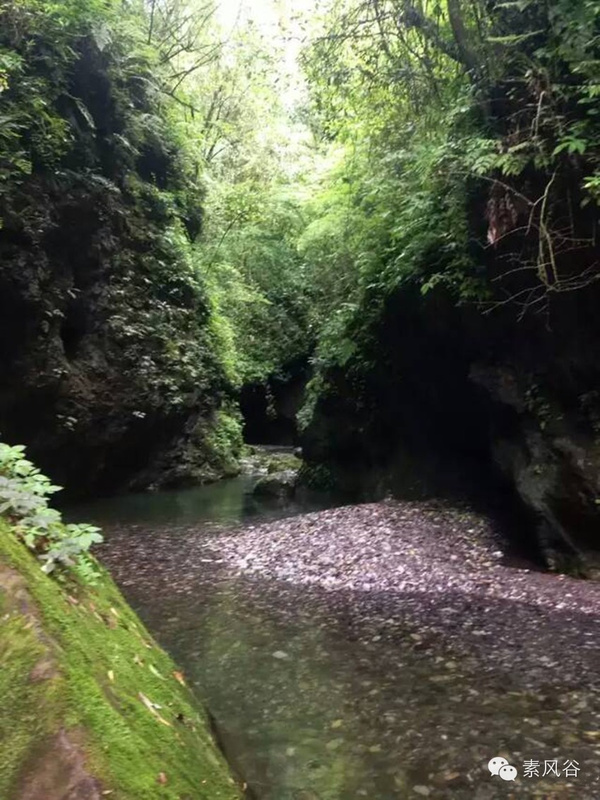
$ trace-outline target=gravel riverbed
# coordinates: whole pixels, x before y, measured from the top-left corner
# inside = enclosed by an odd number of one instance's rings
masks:
[[[600,795],[600,584],[506,565],[503,538],[491,521],[470,510],[437,503],[387,501],[339,508],[230,530],[214,527],[133,527],[112,531],[102,554],[118,582],[161,641],[178,657],[223,728],[225,743],[258,796],[270,800],[370,798],[376,800],[417,797],[486,799],[520,797],[597,799]],[[499,755],[518,769],[515,782],[490,775],[486,762]],[[344,777],[334,782],[342,761]]]

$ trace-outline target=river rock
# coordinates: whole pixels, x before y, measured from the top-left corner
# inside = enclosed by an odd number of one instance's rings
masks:
[[[298,474],[296,470],[285,470],[268,475],[259,479],[254,488],[253,493],[256,495],[265,497],[286,498],[293,497],[295,493]]]

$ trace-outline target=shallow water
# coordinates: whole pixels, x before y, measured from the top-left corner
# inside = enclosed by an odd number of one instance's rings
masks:
[[[181,491],[111,499],[80,508],[76,514],[105,524],[108,536],[101,553],[127,597],[159,641],[175,657],[214,720],[220,743],[237,773],[259,800],[392,800],[396,798],[497,798],[517,797],[596,798],[600,779],[597,739],[586,742],[581,732],[596,729],[597,695],[550,665],[536,684],[535,671],[518,667],[524,626],[545,626],[568,638],[573,619],[561,611],[549,618],[545,611],[512,601],[469,598],[454,590],[429,602],[427,623],[420,628],[404,616],[409,605],[419,611],[420,600],[373,587],[329,590],[320,584],[281,579],[273,573],[235,571],[220,554],[219,535],[241,524],[240,534],[262,530],[259,523],[334,504],[331,498],[306,498],[300,503],[265,502],[250,496],[254,478],[247,476],[218,484]],[[577,758],[587,772],[577,783],[557,777],[522,781],[516,788],[491,778],[485,767],[490,757],[506,754],[517,762],[529,758]],[[487,616],[503,621],[506,643],[496,650],[454,646],[465,633],[485,637]],[[585,615],[577,616],[575,636],[591,636],[593,628]]]
[[[224,526],[230,526],[253,521],[275,519],[327,508],[338,504],[338,500],[325,494],[306,492],[294,499],[281,499],[255,496],[251,493],[258,476],[251,474],[244,474],[237,477],[191,488],[142,493],[136,493],[101,499],[71,507],[64,512],[69,520],[83,520],[110,528],[121,525],[167,524],[171,525],[202,524],[209,523]]]

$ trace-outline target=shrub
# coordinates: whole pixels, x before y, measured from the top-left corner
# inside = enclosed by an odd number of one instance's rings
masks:
[[[97,572],[94,561],[89,554],[91,546],[104,540],[99,529],[88,524],[64,524],[60,512],[48,506],[48,498],[62,488],[51,484],[50,479],[41,473],[25,456],[25,449],[22,445],[13,446],[0,442],[0,514],[9,519],[17,536],[34,552],[42,563],[42,570],[47,574],[58,570],[70,570],[89,583],[94,582]]]

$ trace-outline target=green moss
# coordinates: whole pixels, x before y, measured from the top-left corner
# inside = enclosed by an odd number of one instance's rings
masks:
[[[270,458],[267,463],[267,472],[270,474],[288,470],[299,470],[302,466],[302,461],[294,455],[282,453]]]
[[[188,690],[180,684],[173,662],[153,641],[105,572],[93,589],[73,583],[65,586],[44,575],[32,555],[14,538],[7,524],[0,520],[0,567],[8,578],[0,581],[1,624],[0,629],[0,688],[3,700],[0,710],[0,797],[12,800],[24,765],[49,737],[62,728],[83,734],[87,770],[112,791],[111,800],[160,800],[187,798],[213,800],[232,800],[240,795],[208,732],[206,721]],[[42,663],[51,665],[42,679],[32,678],[32,670]],[[23,581],[18,591],[15,587],[15,574]],[[158,782],[159,773],[166,775],[166,785]],[[150,711],[144,699],[156,705]]]

